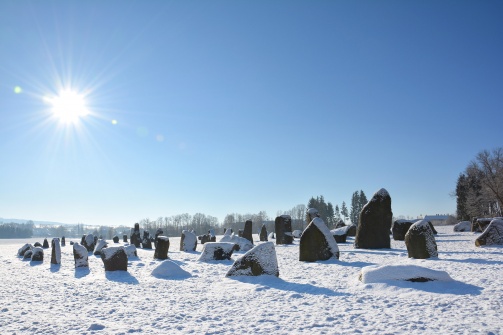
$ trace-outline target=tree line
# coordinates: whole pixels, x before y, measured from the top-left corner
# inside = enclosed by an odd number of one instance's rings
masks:
[[[28,222],[23,224],[15,223],[5,223],[0,225],[0,238],[28,238],[32,237],[33,233],[33,227],[34,227],[33,223]]]
[[[456,212],[458,220],[471,220],[478,217],[501,217],[503,205],[503,148],[499,147],[491,151],[485,150],[479,152],[473,160],[469,162],[466,168],[458,177],[454,194],[456,198]]]

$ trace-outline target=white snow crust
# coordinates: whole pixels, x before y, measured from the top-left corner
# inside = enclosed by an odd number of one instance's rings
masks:
[[[203,245],[203,249],[201,253],[199,258],[196,260],[203,262],[213,261],[214,253],[214,252],[217,248],[221,248],[227,253],[232,251],[234,247],[235,243],[225,242],[208,242]]]
[[[317,226],[317,227],[323,234],[333,255],[332,258],[337,258],[338,252],[339,254],[339,249],[337,243],[334,238],[331,232],[322,219],[318,217],[316,217],[312,220],[311,224],[313,224]]]
[[[453,279],[449,276],[447,272],[443,271],[434,270],[415,265],[386,265],[382,266],[370,266],[364,267],[361,271],[361,281],[364,283],[375,283],[384,282],[392,280],[407,280],[417,278],[427,278],[438,281],[453,281]]]
[[[470,232],[471,230],[471,222],[469,221],[460,221],[462,222],[458,222],[455,226],[454,224],[453,230],[459,232],[463,231],[466,232]]]
[[[228,234],[229,230],[227,230],[225,235],[218,241],[221,242],[227,242],[235,244],[238,244],[240,247],[240,251],[246,251],[251,250],[254,246],[248,239],[240,237],[234,233]]]
[[[278,265],[276,253],[275,248],[273,242],[263,242],[247,252],[240,258],[236,260],[234,265],[239,262],[242,257],[251,256],[262,268],[263,272],[267,275],[275,275],[278,269]],[[235,269],[231,268],[228,273],[228,276],[231,271],[233,276],[253,276],[251,268],[241,269]]]
[[[156,267],[152,270],[151,275],[157,278],[167,278],[165,279],[173,278],[177,278],[181,279],[190,277],[191,275],[190,273],[184,270],[177,264],[171,260],[164,260]]]
[[[181,232],[185,235],[183,243],[183,251],[189,252],[193,251],[193,249],[197,242],[197,235],[192,232],[185,230],[184,230]]]
[[[484,335],[503,334],[502,310],[503,246],[476,247],[474,242],[479,233],[454,232],[452,226],[437,226],[438,259],[409,259],[404,241],[391,240],[391,249],[353,249],[353,237],[348,237],[348,243],[339,244],[340,261],[300,262],[298,239],[293,244],[275,246],[280,276],[241,277],[225,277],[233,262],[245,253],[234,251],[232,261],[212,262],[197,262],[203,245],[199,244],[195,253],[185,253],[170,247],[170,259],[191,275],[186,278],[157,278],[151,274],[162,263],[153,258],[154,250],[137,249],[138,256],[128,260],[128,271],[106,273],[100,257],[89,257],[89,269],[75,269],[71,241],[79,241],[67,237],[67,246],[61,248],[61,266],[52,268],[48,261],[34,265],[17,256],[18,249],[26,243],[33,243],[40,239],[0,240],[0,334],[103,334],[236,334],[283,335],[292,334],[439,335],[443,334]],[[452,281],[437,280],[423,283],[391,279],[365,284],[358,279],[362,270],[368,266],[377,266],[390,273],[400,273],[398,266],[403,266],[410,271],[413,266],[447,272]],[[179,246],[180,237],[170,237],[172,245]],[[33,310],[39,314],[34,319]]]

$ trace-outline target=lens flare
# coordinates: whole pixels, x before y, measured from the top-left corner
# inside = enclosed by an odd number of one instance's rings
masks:
[[[72,90],[66,89],[59,92],[57,96],[51,97],[45,97],[44,99],[47,103],[51,105],[51,109],[55,117],[56,117],[61,121],[65,123],[74,123],[78,122],[81,118],[89,114],[89,111],[86,105],[86,101],[84,95],[78,93]]]

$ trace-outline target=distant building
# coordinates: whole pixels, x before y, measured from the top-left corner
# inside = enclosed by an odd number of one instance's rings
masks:
[[[443,225],[447,225],[448,223],[449,215],[440,215],[436,214],[438,215],[428,215],[424,216],[423,220],[429,221],[435,226]]]

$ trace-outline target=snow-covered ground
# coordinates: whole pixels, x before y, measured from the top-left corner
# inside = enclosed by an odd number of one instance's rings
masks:
[[[452,225],[437,228],[438,259],[422,260],[408,259],[404,241],[391,241],[391,249],[368,250],[352,248],[353,238],[348,238],[348,243],[339,243],[340,259],[313,263],[298,262],[298,239],[291,246],[276,246],[280,276],[244,277],[225,277],[233,261],[197,262],[203,245],[198,245],[196,252],[179,252],[179,238],[170,238],[169,265],[153,259],[154,250],[138,250],[138,258],[130,259],[127,272],[106,272],[99,256],[89,255],[90,269],[75,269],[71,245],[62,246],[62,265],[50,265],[50,249],[45,249],[45,262],[36,264],[17,258],[16,253],[25,240],[0,240],[0,334],[125,334],[129,333],[172,334],[386,334],[503,334],[503,278],[503,247],[476,247],[474,242],[478,234],[452,231]],[[394,271],[421,269],[414,266],[445,272],[436,282],[411,282],[395,279]],[[380,265],[379,274],[365,284],[358,280],[363,267]],[[244,252],[234,252],[234,260]]]

